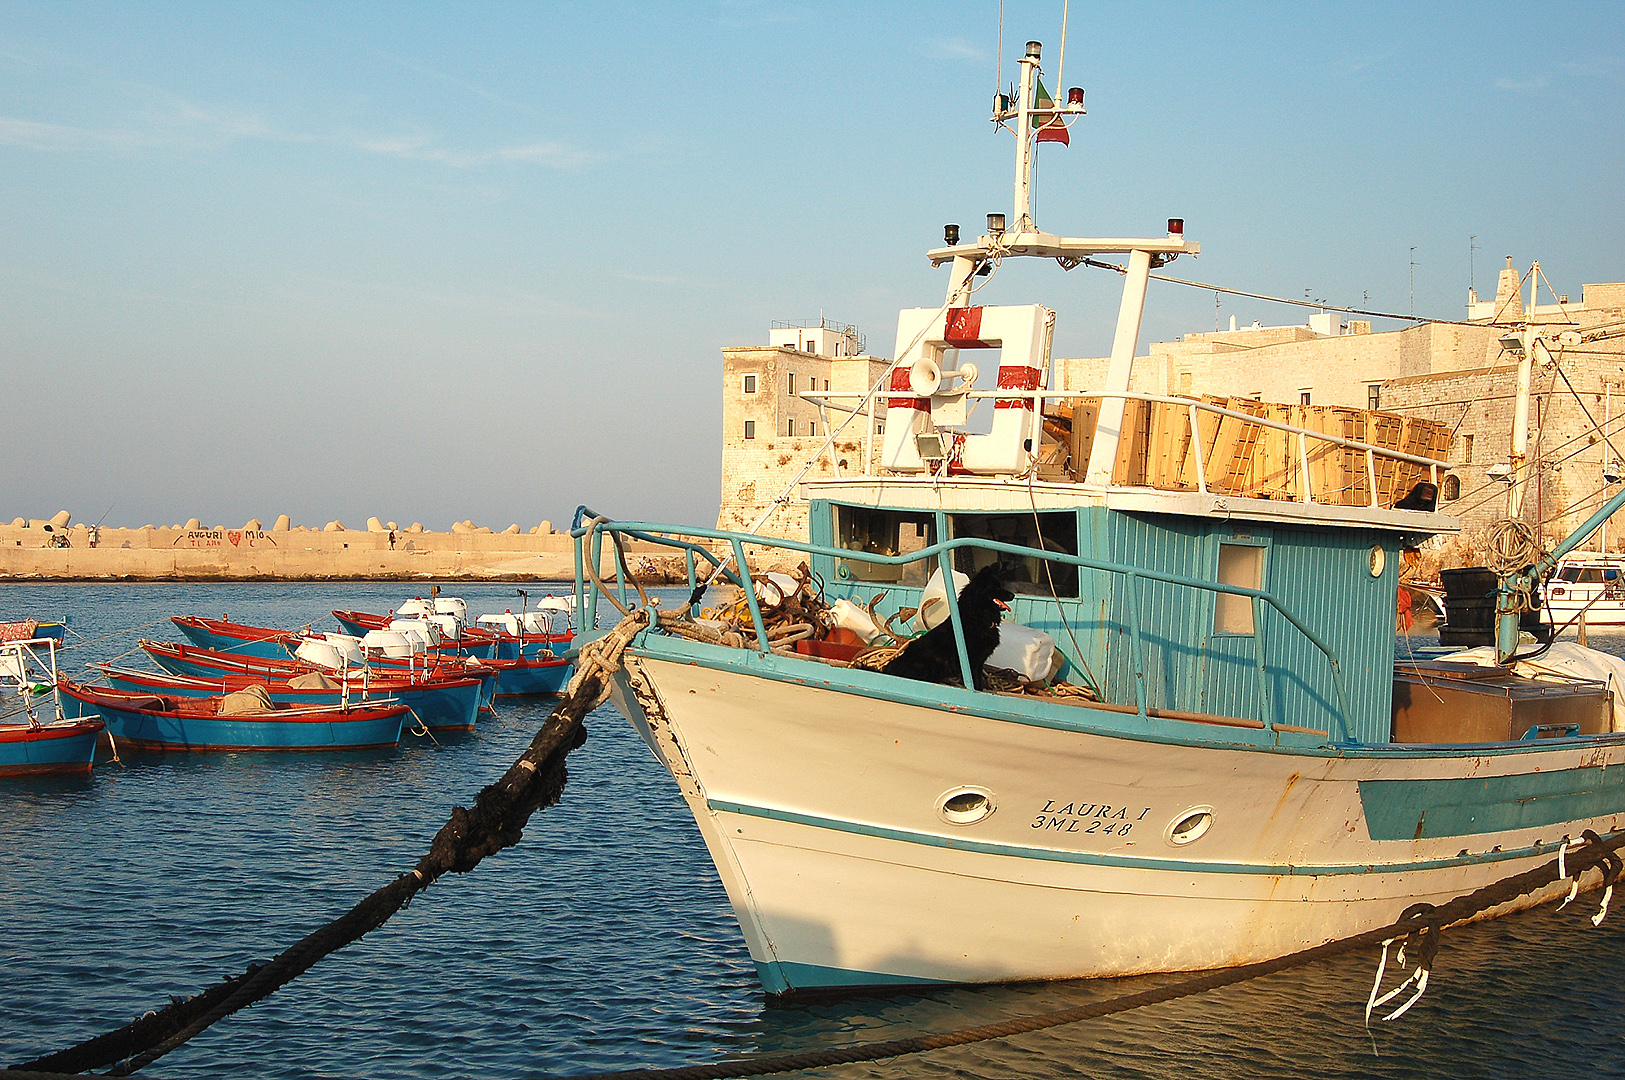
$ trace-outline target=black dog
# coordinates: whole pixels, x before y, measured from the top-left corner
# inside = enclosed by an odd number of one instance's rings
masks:
[[[999,578],[996,566],[990,565],[977,573],[958,596],[958,603],[975,690],[987,690],[983,665],[999,643],[1001,610],[1006,610],[1014,595]],[[951,620],[946,620],[907,644],[902,652],[881,670],[885,673],[923,681],[962,685],[960,664]]]

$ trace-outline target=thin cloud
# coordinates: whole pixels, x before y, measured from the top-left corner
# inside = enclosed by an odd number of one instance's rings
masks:
[[[1495,84],[1498,89],[1516,92],[1525,92],[1534,90],[1545,89],[1549,84],[1549,77],[1543,74],[1529,80],[1516,80],[1505,78],[1498,78]]]
[[[155,145],[159,140],[144,137],[132,132],[102,131],[9,117],[0,117],[0,145],[18,146],[47,151],[64,151],[98,147],[145,145]]]
[[[933,55],[940,59],[957,59],[983,62],[989,58],[984,51],[973,46],[963,38],[933,39],[928,44]]]

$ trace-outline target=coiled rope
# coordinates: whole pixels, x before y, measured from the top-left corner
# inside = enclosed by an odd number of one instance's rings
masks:
[[[586,740],[583,718],[607,699],[611,685],[609,676],[618,671],[627,642],[648,623],[647,612],[641,610],[622,620],[611,632],[583,647],[568,692],[505,775],[479,792],[472,810],[457,805],[417,866],[366,897],[345,914],[323,926],[265,964],[250,966],[243,974],[226,979],[199,994],[143,1016],[124,1027],[16,1067],[8,1077],[73,1074],[112,1065],[107,1075],[124,1076],[142,1069],[227,1016],[270,995],[326,957],[382,925],[415,896],[447,872],[467,873],[487,856],[518,843],[532,812],[558,802],[566,782],[565,757]]]

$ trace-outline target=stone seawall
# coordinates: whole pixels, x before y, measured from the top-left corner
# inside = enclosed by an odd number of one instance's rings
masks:
[[[23,525],[0,525],[0,581],[413,580],[478,580],[567,581],[574,577],[573,545],[569,535],[478,531],[397,533],[393,550],[387,532],[189,528],[99,529],[93,546],[90,530],[81,525],[43,530],[44,521]],[[647,580],[661,581],[682,573],[681,563],[652,545],[628,544],[628,555],[636,571]],[[613,555],[607,544],[600,573],[613,574]],[[51,546],[65,535],[68,547]]]

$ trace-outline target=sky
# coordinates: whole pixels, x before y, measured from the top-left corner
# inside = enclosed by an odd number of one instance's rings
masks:
[[[579,503],[622,519],[714,525],[719,495],[721,347],[765,343],[771,321],[828,319],[860,325],[874,354],[892,356],[898,308],[940,305],[946,276],[923,259],[950,221],[976,236],[988,212],[1010,212],[1014,143],[987,120],[997,79],[1010,83],[1025,39],[1044,41],[1045,83],[1084,86],[1088,109],[1066,147],[1044,145],[1036,172],[1035,214],[1042,229],[1072,236],[1159,235],[1176,215],[1204,250],[1165,272],[1245,290],[1391,312],[1462,318],[1470,279],[1488,293],[1508,254],[1521,271],[1535,258],[1560,293],[1625,277],[1625,9],[1615,4],[1312,4],[1072,3],[1061,73],[1061,3],[1014,0],[998,3],[693,2],[687,3],[0,4],[0,365],[5,372],[8,467],[0,472],[0,519],[72,514],[111,525],[330,521],[563,525]],[[1058,357],[1109,352],[1120,281],[1108,272],[1036,264],[1004,268],[979,300],[1055,307]],[[1225,322],[1303,323],[1305,310],[1152,282],[1140,346]]]

